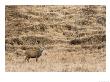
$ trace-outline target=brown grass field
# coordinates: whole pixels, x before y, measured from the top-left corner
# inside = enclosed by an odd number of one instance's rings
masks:
[[[105,72],[106,70],[106,6],[102,5],[17,5],[19,6],[14,5],[12,6],[6,5],[5,10],[5,71],[8,72]],[[37,62],[36,63],[35,58],[31,58],[29,63],[24,60],[26,55],[24,51],[29,50],[31,51],[36,49],[40,46],[41,46],[45,48],[45,49],[42,54],[43,55],[39,57]]]

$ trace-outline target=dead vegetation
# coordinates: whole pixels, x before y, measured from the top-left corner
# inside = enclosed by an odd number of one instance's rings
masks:
[[[35,72],[40,71],[51,71],[74,72],[78,71],[79,72],[101,72],[106,71],[106,19],[106,7],[103,5],[79,5],[75,6],[69,5],[35,5],[37,6],[28,5],[10,6],[6,5],[5,10],[5,22],[6,26],[5,33],[5,43],[6,59],[5,57],[6,63],[6,71],[24,71],[31,71]],[[24,62],[25,56],[25,51],[35,50],[40,46],[46,47],[43,53],[46,53],[46,55],[42,55],[38,60],[36,63],[34,59],[30,59],[30,63]]]
[[[106,36],[104,35],[93,35],[95,36],[85,37],[76,39],[75,37],[75,39],[70,41],[70,44],[78,45],[79,44],[86,44],[84,45],[89,44],[98,44],[102,43],[106,41]]]

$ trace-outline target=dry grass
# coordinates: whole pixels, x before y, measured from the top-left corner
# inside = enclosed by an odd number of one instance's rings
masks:
[[[5,61],[6,59],[6,71],[9,72],[13,71],[16,72],[36,72],[40,71],[47,72],[45,71],[58,72],[102,72],[106,71],[106,7],[102,5],[95,5],[97,6],[91,5],[85,5],[73,6],[69,5],[63,6],[55,6],[49,5],[51,6],[45,5],[40,5],[36,6],[6,6],[6,21],[5,19],[6,25],[6,29],[5,34],[6,34],[5,38],[6,56]],[[24,61],[25,57],[25,50],[34,50],[41,46],[45,47],[43,54],[36,63],[35,59],[30,59],[29,63]]]

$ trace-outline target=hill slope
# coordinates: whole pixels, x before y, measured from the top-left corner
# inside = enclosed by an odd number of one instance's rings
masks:
[[[82,71],[105,71],[106,69],[106,49],[105,51],[106,43],[106,8],[105,6],[97,5],[96,6],[92,5],[76,5],[78,6],[66,5],[56,6],[51,5],[25,6],[8,6],[7,4],[5,13],[6,13],[5,21],[6,25],[5,35],[6,55],[6,71]],[[31,59],[29,63],[25,62],[24,63],[25,53],[24,55],[25,50],[35,50],[35,49],[40,46],[41,46],[45,47],[45,51],[44,51],[42,56],[39,58],[37,64],[34,59]]]

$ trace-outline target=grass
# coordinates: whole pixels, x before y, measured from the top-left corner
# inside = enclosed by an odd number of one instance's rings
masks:
[[[5,64],[6,72],[40,72],[38,71],[47,72],[45,71],[52,72],[105,72],[106,70],[106,7],[103,5],[79,5],[75,6],[69,5],[47,5],[31,6],[33,5],[27,6],[10,6],[6,5],[5,10],[5,22],[6,26],[5,33],[5,52],[6,50],[5,58]],[[29,63],[24,61],[25,57],[25,50],[34,50],[38,48],[40,46],[45,47],[45,49],[42,56],[38,59],[37,63],[34,58],[30,59]]]

